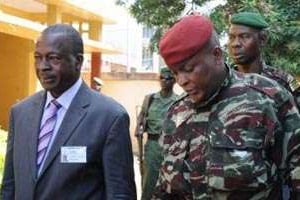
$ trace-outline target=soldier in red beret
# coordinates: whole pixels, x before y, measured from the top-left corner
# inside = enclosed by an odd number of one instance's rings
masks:
[[[257,73],[274,80],[291,92],[299,109],[300,109],[300,85],[296,78],[290,74],[284,71],[277,67],[270,66],[265,63],[262,54],[262,50],[266,43],[267,39],[267,35],[265,29],[269,26],[265,20],[259,13],[251,12],[241,12],[239,13],[233,14],[230,20],[229,35],[228,46],[229,50],[229,54],[232,58],[234,62],[236,70],[246,73]]]
[[[193,15],[184,17],[170,28],[163,36],[159,45],[160,54],[174,74],[177,82],[186,93],[170,107],[163,124],[160,141],[162,145],[164,158],[161,165],[159,176],[152,199],[170,200],[199,199],[234,199],[267,199],[274,200],[282,198],[279,193],[284,174],[295,196],[300,188],[300,115],[289,92],[273,81],[255,74],[244,74],[230,69],[224,62],[223,53],[220,47],[217,35],[210,20],[202,15]]]

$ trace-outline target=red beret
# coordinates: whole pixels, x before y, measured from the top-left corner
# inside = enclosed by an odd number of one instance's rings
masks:
[[[212,34],[213,26],[212,22],[206,17],[201,15],[190,15],[184,17],[170,28],[162,37],[159,44],[159,50],[161,55],[164,59],[166,64],[169,66],[180,63],[181,62],[196,54],[207,42],[210,38]]]

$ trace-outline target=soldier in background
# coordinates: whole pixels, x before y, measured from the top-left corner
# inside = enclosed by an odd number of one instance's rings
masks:
[[[274,80],[284,87],[292,93],[297,104],[298,108],[300,108],[300,85],[298,81],[290,74],[276,67],[271,67],[265,63],[262,54],[262,49],[266,43],[267,39],[267,35],[265,30],[268,26],[267,22],[264,19],[259,13],[249,12],[242,12],[232,15],[230,20],[229,37],[228,45],[229,53],[233,60],[235,65],[235,69],[241,72],[248,73],[257,73]]]
[[[174,73],[177,83],[185,90],[186,94],[173,104],[167,113],[162,130],[163,153],[164,157],[159,173],[158,181],[154,192],[153,199],[171,200],[198,199],[230,199],[234,200],[261,199],[281,199],[279,192],[283,181],[280,177],[285,177],[293,190],[293,197],[298,197],[300,173],[300,115],[293,99],[289,92],[270,79],[254,74],[245,74],[232,70],[225,63],[217,35],[210,20],[204,16],[193,15],[184,17],[169,29],[163,36],[159,45],[160,53],[168,66]]]
[[[97,77],[93,77],[93,80],[95,84],[95,90],[99,92],[101,92],[101,89],[104,84],[102,80],[101,79]]]
[[[137,122],[136,135],[140,141],[141,140],[145,131],[148,137],[145,146],[145,153],[144,157],[145,161],[144,166],[142,189],[142,200],[150,200],[152,195],[153,189],[156,183],[158,175],[158,171],[161,163],[162,157],[161,152],[162,150],[158,143],[158,139],[160,135],[161,131],[162,122],[164,118],[166,112],[170,105],[177,99],[177,95],[173,92],[173,88],[175,81],[174,77],[171,71],[167,68],[162,68],[160,71],[160,83],[161,89],[159,92],[147,95],[144,99],[141,111],[139,114]],[[142,159],[142,156],[139,158]]]

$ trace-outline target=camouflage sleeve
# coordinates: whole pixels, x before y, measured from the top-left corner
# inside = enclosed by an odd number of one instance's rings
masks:
[[[163,125],[163,130],[162,134],[160,138],[160,144],[163,149],[163,160],[160,167],[158,179],[155,187],[153,195],[151,199],[156,200],[177,200],[193,199],[192,196],[190,185],[187,181],[186,177],[184,177],[185,171],[186,173],[184,158],[187,153],[187,149],[188,145],[186,131],[177,131],[175,122],[177,117],[174,118],[174,106],[172,106],[168,112]]]
[[[159,172],[159,176],[157,181],[152,199],[159,200],[166,200],[170,199],[171,200],[175,199],[181,200],[188,199],[192,199],[192,194],[187,192],[191,191],[188,184],[183,176],[183,171],[184,160],[183,162],[184,157],[183,157],[186,153],[186,148],[181,148],[186,142],[181,143],[172,135],[165,134],[160,137],[162,137],[164,152],[163,154],[164,158],[161,165]]]
[[[284,133],[283,141],[282,146],[282,150],[283,162],[281,167],[286,169],[287,177],[286,175],[287,181],[291,188],[293,193],[297,193],[300,192],[300,114],[293,101],[291,99],[282,104],[279,110],[279,119],[282,124],[282,129]]]

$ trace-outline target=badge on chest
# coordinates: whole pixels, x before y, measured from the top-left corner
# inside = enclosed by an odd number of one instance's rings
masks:
[[[87,162],[86,155],[86,146],[64,146],[62,147],[61,148],[61,163],[85,163]]]

